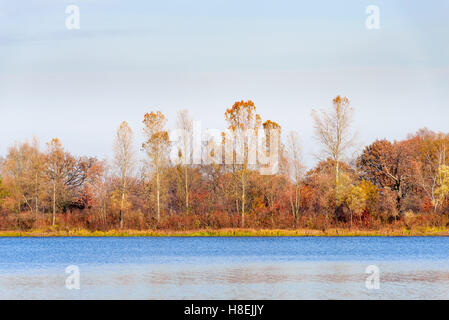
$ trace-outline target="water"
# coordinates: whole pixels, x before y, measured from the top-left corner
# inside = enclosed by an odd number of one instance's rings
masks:
[[[75,238],[0,238],[0,299],[449,299],[449,238],[445,237],[344,237],[232,238]],[[66,279],[71,275],[64,272],[69,264],[78,266],[80,273],[80,290],[70,290],[66,288]],[[368,276],[366,268],[372,264],[379,268],[380,289],[368,289],[365,283]]]

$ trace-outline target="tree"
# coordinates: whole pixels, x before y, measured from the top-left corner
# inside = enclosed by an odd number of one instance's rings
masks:
[[[331,110],[327,111],[322,111],[319,113],[313,110],[312,115],[315,125],[315,134],[324,147],[323,152],[326,158],[329,157],[335,162],[335,180],[336,194],[339,184],[339,169],[340,163],[346,151],[353,145],[354,135],[351,131],[351,126],[353,111],[348,98],[338,96],[333,99],[333,106]]]
[[[366,147],[357,160],[357,165],[361,172],[362,177],[374,183],[381,189],[387,187],[396,193],[397,208],[398,212],[402,212],[402,201],[410,190],[413,190],[416,184],[414,177],[416,170],[417,151],[416,150],[417,140],[415,139],[392,143],[387,140],[378,140]]]
[[[289,177],[292,181],[293,185],[293,192],[290,192],[290,203],[293,216],[295,220],[295,224],[297,224],[299,217],[300,210],[301,192],[301,185],[304,173],[304,166],[302,162],[302,149],[300,144],[299,137],[298,133],[293,131],[288,134],[287,140],[288,165],[288,171]]]
[[[53,138],[47,145],[47,166],[46,170],[47,176],[52,186],[52,226],[56,225],[55,224],[56,208],[56,196],[57,186],[62,187],[62,182],[64,178],[64,168],[66,167],[65,162],[70,166],[74,164],[67,158],[61,143],[58,138]]]
[[[277,176],[280,168],[285,169],[280,158],[282,154],[281,133],[281,126],[277,123],[268,119],[262,124],[264,132],[264,139],[260,139],[264,142],[262,145],[258,145],[258,153],[259,157],[257,165],[260,173],[262,182],[261,184],[263,196],[267,206],[270,210],[272,223],[274,223],[275,206],[278,202],[277,200],[281,197],[282,193],[281,191],[286,188],[286,175],[281,175]],[[268,163],[263,163],[260,158],[261,153],[265,153],[269,159]],[[257,131],[255,132],[255,138],[259,139]]]
[[[86,178],[89,167],[95,162],[94,158],[77,160],[67,152],[65,152],[59,139],[55,138],[47,143],[46,164],[45,173],[50,184],[52,203],[52,225],[55,226],[56,211],[57,207],[61,208],[65,211],[73,202],[73,200]]]
[[[90,209],[98,205],[96,194],[95,185],[97,184],[97,180],[101,180],[104,173],[104,161],[99,161],[94,157],[82,157],[77,160],[77,165],[80,169],[83,179],[83,183],[79,185],[76,191],[73,195],[74,197],[70,206],[71,208],[84,209]]]
[[[342,211],[344,211],[343,204],[345,194],[356,178],[356,172],[346,163],[342,162],[340,165],[340,187],[335,191],[335,163],[332,159],[328,159],[325,161],[321,161],[312,169],[306,172],[304,182],[305,188],[312,191],[310,197],[308,200],[308,206],[314,214],[323,214],[324,212],[326,225],[330,214],[334,214],[337,219],[340,216]]]
[[[364,196],[366,200],[365,205],[365,209],[367,209],[372,215],[376,209],[377,210],[379,202],[379,189],[370,181],[363,179],[362,179],[358,186],[362,189]]]
[[[108,191],[110,185],[112,185],[110,178],[109,172],[109,168],[106,161],[97,161],[87,170],[87,176],[83,192],[83,194],[90,193],[92,196],[90,203],[84,203],[83,208],[95,206],[99,212],[100,216],[104,223],[106,222],[107,214],[107,202],[109,194]]]
[[[449,135],[433,132],[426,129],[421,129],[413,136],[411,138],[416,138],[421,142],[419,148],[419,164],[417,172],[417,179],[421,187],[430,200],[433,206],[433,210],[436,211],[441,204],[439,197],[435,194],[437,186],[440,182],[440,168],[444,165],[446,165],[449,158]]]
[[[144,128],[144,132],[146,139],[142,146],[150,160],[150,165],[153,169],[156,180],[156,192],[157,214],[157,220],[160,221],[160,201],[161,179],[161,172],[168,160],[168,149],[170,145],[168,132],[164,130],[166,119],[164,115],[159,111],[155,112],[146,113],[143,120]]]
[[[260,115],[256,114],[256,108],[254,104],[251,100],[243,101],[235,102],[233,106],[225,111],[225,118],[228,123],[231,132],[233,136],[234,147],[233,150],[233,172],[236,182],[240,189],[241,209],[241,226],[244,227],[245,222],[246,193],[248,169],[248,151],[250,142],[250,130],[257,130],[261,124],[261,119]]]
[[[190,212],[189,211],[189,166],[192,160],[192,156],[193,132],[193,123],[189,115],[188,110],[185,109],[178,112],[177,119],[177,127],[181,134],[180,136],[181,140],[181,149],[179,154],[180,158],[180,168],[183,169],[183,174],[179,174],[183,180],[184,187],[185,203],[186,213]]]
[[[119,217],[120,221],[120,228],[123,228],[123,214],[125,198],[127,191],[127,182],[129,177],[132,173],[135,164],[134,159],[135,154],[133,144],[133,133],[130,127],[126,121],[123,121],[119,127],[117,131],[114,143],[114,164],[118,172],[120,183],[121,200],[120,201],[120,213]]]
[[[8,153],[3,165],[7,183],[10,187],[11,192],[16,204],[16,207],[19,213],[22,208],[22,203],[25,204],[26,208],[37,215],[39,208],[39,199],[41,195],[42,175],[44,160],[42,155],[39,150],[39,143],[35,137],[31,143],[27,142],[16,144],[8,149]]]
[[[20,144],[16,144],[8,149],[8,153],[3,165],[10,191],[16,205],[17,214],[21,211],[22,203],[24,201],[29,209],[33,210],[32,206],[29,203],[30,192],[29,179],[30,159],[31,149],[29,143]]]
[[[3,184],[3,180],[1,176],[0,177],[0,209],[3,206],[4,200],[8,195],[9,197],[9,193],[7,189]]]
[[[449,166],[445,165],[442,165],[439,169],[438,180],[437,178],[438,183],[436,188],[435,190],[435,194],[436,198],[439,203],[443,203],[449,196]]]
[[[366,199],[367,201],[366,195],[363,190],[361,186],[352,186],[347,194],[345,198],[345,201],[350,211],[350,225],[352,229],[353,219],[353,214],[357,214],[361,215],[362,211],[366,208]]]
[[[105,162],[103,165],[103,171],[101,175],[99,175],[97,179],[92,183],[94,191],[96,195],[97,201],[99,202],[102,214],[103,220],[105,223],[107,220],[107,206],[110,192],[111,179],[109,165]]]
[[[45,157],[39,150],[39,143],[37,139],[33,139],[33,145],[31,157],[31,175],[33,180],[32,184],[34,191],[35,210],[36,218],[39,212],[39,200],[43,183],[43,173],[45,166]]]

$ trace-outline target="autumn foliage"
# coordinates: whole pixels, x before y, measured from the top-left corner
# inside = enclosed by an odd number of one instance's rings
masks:
[[[77,157],[66,151],[59,139],[52,139],[42,151],[36,139],[12,145],[4,158],[0,158],[0,230],[23,230],[53,228],[62,230],[77,229],[102,230],[121,229],[139,229],[183,230],[233,228],[305,228],[321,230],[332,227],[370,229],[389,227],[413,228],[419,226],[447,228],[449,207],[449,135],[422,129],[400,141],[377,140],[359,150],[356,157],[348,157],[346,152],[351,146],[353,135],[350,130],[352,109],[348,98],[338,97],[333,100],[333,107],[327,112],[314,112],[317,141],[323,145],[323,156],[313,168],[306,168],[302,161],[299,134],[291,132],[279,137],[280,142],[278,170],[276,174],[264,175],[248,161],[248,140],[243,131],[250,129],[261,129],[265,136],[265,152],[270,150],[269,129],[282,129],[279,124],[271,120],[262,121],[253,101],[239,101],[226,111],[224,117],[236,145],[240,144],[243,148],[226,150],[221,144],[222,158],[228,157],[234,161],[239,155],[242,161],[229,163],[214,161],[198,164],[191,164],[192,155],[187,151],[191,141],[185,140],[178,153],[180,161],[173,162],[169,156],[171,144],[169,129],[165,128],[167,118],[159,111],[146,113],[143,118],[144,141],[136,142],[142,147],[134,150],[133,132],[125,121],[119,126],[114,142],[114,160],[109,162],[91,157]],[[192,122],[184,109],[177,117],[183,131],[182,139],[191,139]],[[144,164],[135,159],[138,152],[144,152]],[[204,143],[208,146],[217,143],[211,140]]]

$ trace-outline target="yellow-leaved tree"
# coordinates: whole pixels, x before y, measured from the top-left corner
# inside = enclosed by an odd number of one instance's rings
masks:
[[[439,169],[438,179],[438,185],[436,189],[435,190],[435,194],[436,196],[434,201],[438,201],[438,205],[442,203],[446,200],[449,195],[449,166],[445,165],[441,165]]]
[[[233,106],[225,112],[225,118],[228,123],[229,127],[228,127],[233,136],[233,161],[232,166],[234,179],[239,190],[241,203],[241,226],[244,227],[245,223],[246,194],[248,170],[248,164],[249,156],[248,152],[250,140],[249,139],[248,130],[257,130],[261,125],[261,117],[257,114],[255,105],[251,100],[245,101],[241,101],[235,102]],[[237,198],[235,203],[238,204]]]
[[[168,153],[170,144],[168,132],[164,128],[167,121],[165,117],[160,111],[145,113],[143,122],[144,126],[144,132],[146,139],[142,146],[148,156],[150,168],[151,168],[155,178],[156,192],[156,209],[157,207],[156,215],[157,221],[160,221],[161,206],[160,202],[161,184],[161,180],[162,170],[166,165],[168,161]]]

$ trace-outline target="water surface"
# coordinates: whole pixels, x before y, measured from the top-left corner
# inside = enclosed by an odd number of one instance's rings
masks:
[[[168,237],[156,238],[133,237],[119,238],[103,238],[60,237],[54,238],[0,238],[0,299],[449,299],[449,237],[271,237],[227,238],[221,237],[191,238]],[[66,288],[66,268],[70,265],[76,265],[80,271],[80,290],[70,290]],[[365,282],[368,276],[365,272],[370,264],[379,267],[380,289],[367,289]]]

